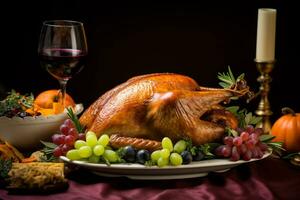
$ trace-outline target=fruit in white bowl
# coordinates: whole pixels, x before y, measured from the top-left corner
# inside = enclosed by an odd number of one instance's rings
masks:
[[[39,148],[41,144],[40,142],[41,140],[50,141],[52,135],[58,131],[60,126],[68,117],[67,112],[64,112],[59,114],[51,115],[46,116],[42,115],[37,116],[15,117],[10,118],[5,116],[0,117],[0,138],[3,140],[8,142],[17,148],[21,150],[33,150]],[[83,108],[82,104],[77,104],[74,109],[74,113],[78,115],[78,114],[82,112]]]

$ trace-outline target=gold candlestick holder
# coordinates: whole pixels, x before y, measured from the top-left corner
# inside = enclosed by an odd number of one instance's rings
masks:
[[[260,76],[256,80],[260,83],[259,94],[261,97],[256,113],[257,115],[262,117],[261,129],[262,127],[263,129],[265,134],[269,134],[272,126],[270,119],[270,117],[272,113],[268,97],[270,89],[270,84],[272,80],[270,74],[274,67],[275,61],[265,62],[259,62],[255,60],[257,68],[260,73]]]

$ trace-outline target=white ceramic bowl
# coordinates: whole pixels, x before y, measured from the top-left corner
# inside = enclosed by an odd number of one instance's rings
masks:
[[[36,149],[41,146],[40,140],[49,141],[52,135],[58,131],[60,126],[68,117],[67,113],[65,112],[60,114],[54,115],[45,116],[27,117],[22,118],[18,117],[9,118],[7,117],[0,117],[0,139],[8,142],[20,150],[31,150]],[[77,115],[83,111],[83,107],[82,104],[77,104],[75,108],[75,113]]]

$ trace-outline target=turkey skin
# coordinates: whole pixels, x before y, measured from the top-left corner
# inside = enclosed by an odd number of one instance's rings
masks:
[[[132,137],[148,139],[160,141],[164,137],[169,137],[174,142],[181,139],[191,139],[194,145],[198,145],[219,140],[224,135],[225,125],[235,129],[238,123],[236,118],[228,111],[224,110],[220,103],[221,103],[236,95],[232,90],[221,89],[202,87],[198,85],[196,81],[185,75],[166,73],[158,73],[133,77],[124,83],[119,85],[101,96],[87,109],[80,118],[80,122],[86,129],[94,132],[99,136],[104,133],[109,135],[116,134],[127,137]]]

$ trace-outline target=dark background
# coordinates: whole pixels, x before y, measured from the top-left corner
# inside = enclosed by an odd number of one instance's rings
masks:
[[[37,55],[37,48],[40,30],[43,20],[60,19],[78,20],[84,22],[89,48],[89,54],[87,64],[82,72],[69,81],[67,89],[68,93],[72,95],[76,102],[82,102],[86,107],[107,90],[135,75],[157,72],[172,72],[185,74],[197,80],[200,85],[218,87],[218,82],[216,76],[218,72],[224,72],[229,64],[235,74],[245,72],[250,86],[257,91],[259,86],[256,80],[259,74],[254,63],[256,47],[257,13],[258,8],[277,8],[276,57],[277,62],[272,74],[273,79],[270,97],[270,101],[274,112],[273,120],[280,116],[280,109],[284,106],[289,106],[300,112],[299,78],[298,74],[299,62],[299,10],[293,1],[225,1],[211,1],[207,4],[203,1],[179,3],[155,3],[151,1],[128,2],[124,1],[52,1],[48,0],[34,3],[12,1],[1,6],[1,50],[0,93],[3,98],[9,90],[14,89],[22,93],[32,93],[36,95],[40,92],[49,89],[58,88],[58,82],[40,67]],[[256,108],[258,103],[258,99],[245,106],[253,112]]]

